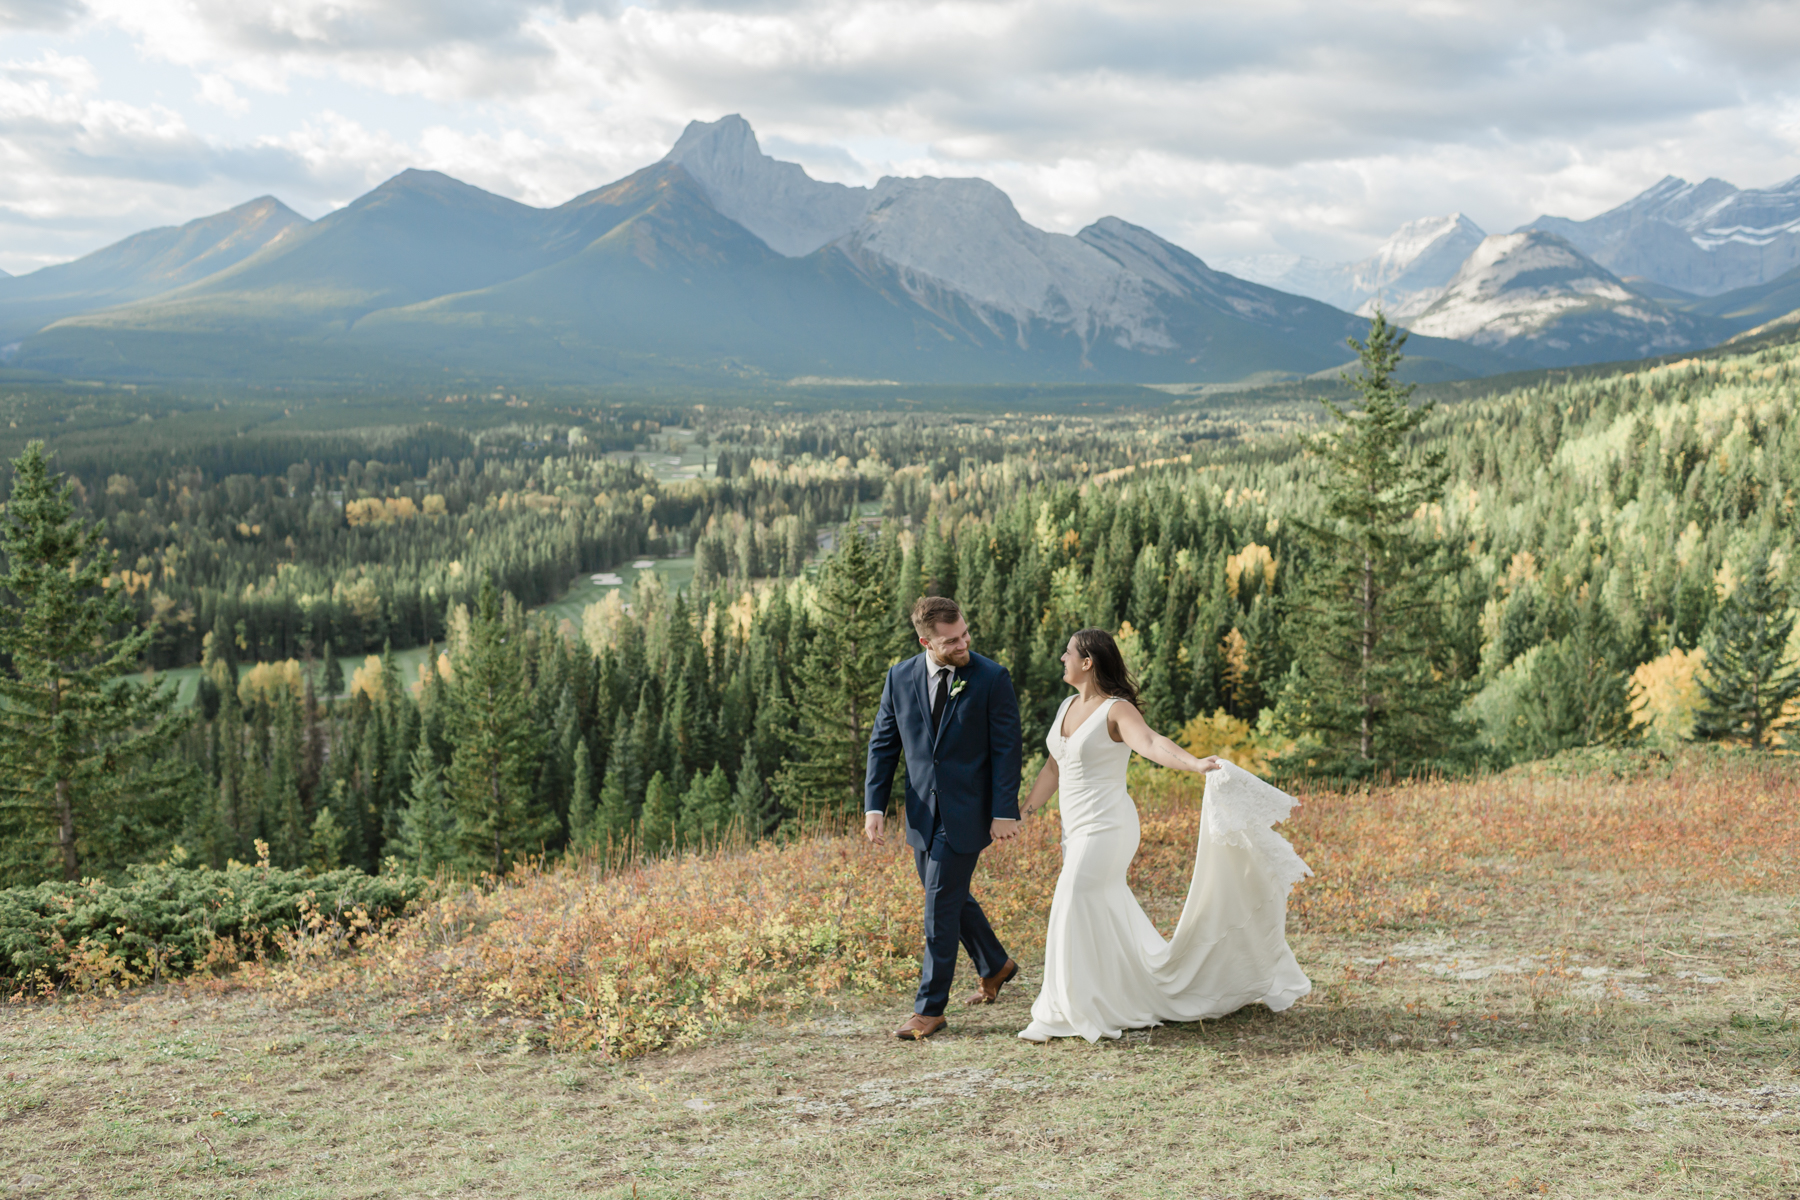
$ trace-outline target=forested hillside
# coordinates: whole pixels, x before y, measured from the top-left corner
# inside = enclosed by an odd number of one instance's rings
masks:
[[[277,865],[498,869],[539,851],[653,852],[734,829],[767,835],[810,813],[858,805],[863,714],[888,663],[913,650],[902,612],[920,592],[955,594],[968,610],[977,648],[1013,670],[1032,752],[1063,694],[1057,657],[1070,632],[1092,623],[1117,631],[1144,683],[1145,708],[1156,725],[1277,769],[1303,770],[1306,643],[1296,636],[1306,581],[1322,572],[1323,468],[1315,424],[1236,420],[1194,406],[1091,416],[778,415],[746,410],[593,411],[536,423],[234,437],[187,447],[87,441],[51,464],[72,475],[79,512],[106,520],[115,585],[154,631],[150,665],[206,664],[193,721],[180,736],[183,781],[150,799],[88,814],[80,871],[106,874],[139,857],[250,861],[262,839]],[[1413,458],[1441,451],[1448,482],[1408,523],[1407,543],[1432,561],[1431,683],[1467,725],[1461,746],[1391,760],[1470,770],[1635,737],[1735,736],[1740,726],[1704,719],[1727,701],[1701,650],[1760,587],[1764,630],[1780,627],[1795,572],[1792,519],[1800,433],[1791,427],[1796,347],[1784,345],[1563,379],[1442,406],[1408,436]],[[578,626],[530,614],[578,575],[670,553],[693,556],[693,586],[679,592],[653,571],[588,608]],[[17,802],[6,809],[8,875],[16,882],[56,874],[45,812]],[[433,643],[437,657],[416,673],[377,657],[333,697],[325,643],[350,653]]]

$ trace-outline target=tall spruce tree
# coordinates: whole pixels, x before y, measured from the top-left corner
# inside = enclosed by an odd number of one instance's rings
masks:
[[[616,714],[613,735],[597,806],[594,844],[624,847],[630,842],[636,817],[633,796],[641,785],[641,766],[633,746],[631,736],[632,722],[621,708]]]
[[[498,595],[491,581],[485,581],[462,653],[455,662],[451,722],[453,750],[445,787],[456,820],[457,866],[503,873],[519,858],[543,846],[560,831],[553,813],[540,803],[535,789],[543,740],[532,718],[525,661],[502,614]]]
[[[1786,592],[1772,581],[1767,548],[1759,550],[1747,565],[1742,581],[1714,610],[1704,638],[1705,670],[1699,681],[1703,701],[1695,720],[1695,734],[1701,738],[1742,740],[1755,749],[1764,749],[1787,704],[1800,694],[1800,666],[1786,653],[1795,622]]]
[[[569,802],[568,833],[568,847],[571,852],[580,852],[588,849],[595,843],[597,827],[596,816],[596,802],[591,758],[585,739],[575,745]]]
[[[663,772],[657,770],[648,782],[639,827],[640,845],[645,854],[657,854],[678,844],[680,836],[680,793],[665,778]]]
[[[793,698],[798,722],[789,737],[783,766],[773,783],[788,815],[856,812],[861,810],[868,741],[893,645],[889,602],[877,558],[858,529],[852,525],[841,531],[838,548],[821,570],[814,602],[820,615],[810,649],[796,674]]]
[[[426,742],[420,741],[411,756],[409,802],[401,812],[400,831],[395,848],[397,857],[412,870],[428,874],[455,859],[455,820],[445,795],[442,770]]]
[[[1298,740],[1288,764],[1296,770],[1362,776],[1380,773],[1402,774],[1460,761],[1470,752],[1470,733],[1457,716],[1463,691],[1446,632],[1441,584],[1455,564],[1454,551],[1414,523],[1418,510],[1441,499],[1449,474],[1443,451],[1413,452],[1411,438],[1434,406],[1409,404],[1413,387],[1395,380],[1407,334],[1377,312],[1366,341],[1348,340],[1360,357],[1360,373],[1345,376],[1361,396],[1360,412],[1324,401],[1338,425],[1314,443],[1324,518],[1314,522],[1293,520],[1307,552],[1290,599],[1289,641],[1294,657],[1278,707],[1279,723]]]
[[[12,462],[13,482],[0,530],[6,561],[0,580],[0,650],[9,668],[0,677],[0,796],[12,829],[6,832],[19,882],[51,872],[69,880],[119,867],[143,854],[175,829],[181,794],[191,782],[186,763],[173,751],[191,713],[174,711],[174,689],[145,686],[125,677],[138,671],[153,630],[138,627],[135,613],[110,575],[112,562],[98,525],[77,518],[71,485],[51,471],[41,442],[33,442]]]

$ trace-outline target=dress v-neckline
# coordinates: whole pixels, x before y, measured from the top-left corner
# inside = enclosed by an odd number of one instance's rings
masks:
[[[1064,734],[1062,729],[1067,713],[1067,707],[1059,716],[1057,724],[1057,732],[1060,738],[1066,743],[1070,741],[1100,712],[1106,708],[1108,703],[1116,697],[1105,697],[1086,718],[1082,720],[1074,731]],[[1070,706],[1079,696],[1070,698]]]

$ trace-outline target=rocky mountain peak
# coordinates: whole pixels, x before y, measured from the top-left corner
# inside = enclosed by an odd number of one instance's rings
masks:
[[[731,114],[712,122],[691,121],[662,161],[680,164],[719,212],[751,231],[777,252],[790,257],[801,257],[851,232],[870,201],[870,190],[815,180],[798,164],[779,161],[763,154],[753,128],[741,115]]]

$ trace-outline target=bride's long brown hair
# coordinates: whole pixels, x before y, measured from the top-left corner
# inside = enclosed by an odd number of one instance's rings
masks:
[[[1104,694],[1125,700],[1135,707],[1140,707],[1137,685],[1127,669],[1122,655],[1113,636],[1104,630],[1090,627],[1079,630],[1073,636],[1074,647],[1079,656],[1093,661],[1097,685]]]

